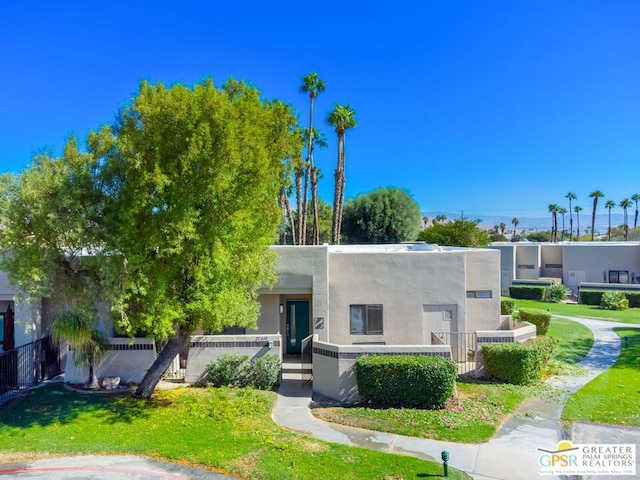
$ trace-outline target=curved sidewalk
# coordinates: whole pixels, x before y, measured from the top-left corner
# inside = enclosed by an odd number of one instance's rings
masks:
[[[440,462],[440,454],[444,449],[450,453],[450,465],[466,472],[476,479],[528,480],[554,477],[541,477],[538,472],[538,448],[554,448],[559,440],[570,436],[561,430],[560,418],[564,402],[534,398],[526,399],[519,408],[498,430],[492,439],[483,444],[466,444],[440,441],[366,430],[321,421],[311,414],[312,391],[310,385],[303,385],[298,381],[284,381],[280,388],[272,414],[274,421],[284,427],[327,441],[392,453],[411,455],[419,458]],[[588,376],[572,377],[554,377],[549,380],[550,384],[568,393],[574,392],[614,363],[620,352],[620,339],[612,329],[621,326],[640,328],[640,325],[634,325],[572,317],[563,317],[582,323],[594,332],[595,340],[591,352],[578,364],[590,372]],[[579,432],[590,431],[588,424],[580,424]],[[630,434],[638,438],[637,430],[630,430]]]

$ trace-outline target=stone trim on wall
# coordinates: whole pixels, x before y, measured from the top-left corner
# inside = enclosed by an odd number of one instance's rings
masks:
[[[189,346],[193,348],[239,348],[272,347],[279,347],[281,342],[278,340],[273,340],[272,342],[266,341],[195,341],[189,342]]]
[[[378,352],[338,352],[317,347],[313,347],[313,354],[341,360],[355,360],[358,356],[377,355],[408,356],[439,356],[448,358],[452,357],[449,352],[396,352],[392,351]]]

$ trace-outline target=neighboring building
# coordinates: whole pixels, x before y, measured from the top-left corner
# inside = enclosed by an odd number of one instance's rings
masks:
[[[617,284],[636,285],[640,284],[640,242],[565,242],[556,244],[520,242],[513,243],[495,242],[490,247],[500,251],[501,289],[502,295],[509,295],[509,285],[515,280],[534,280],[542,277],[561,278],[563,284],[571,289],[576,295],[580,284]]]

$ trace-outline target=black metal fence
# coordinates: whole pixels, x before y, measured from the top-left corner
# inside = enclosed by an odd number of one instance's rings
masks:
[[[477,338],[475,332],[470,333],[464,332],[431,332],[431,344],[438,344],[449,345],[452,353],[452,358],[456,363],[458,367],[458,374],[461,375],[475,374],[476,370],[476,354]]]
[[[16,392],[36,385],[61,373],[61,369],[59,351],[57,347],[48,336],[34,342],[8,351],[0,354],[0,402],[11,396]]]
[[[312,354],[313,348],[313,334],[302,340],[301,345],[301,368],[302,380],[307,381],[311,381],[313,378],[312,368],[313,362]]]

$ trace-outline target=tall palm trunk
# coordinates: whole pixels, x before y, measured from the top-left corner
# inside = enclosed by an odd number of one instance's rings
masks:
[[[313,245],[320,245],[319,230],[319,213],[318,190],[318,186],[317,169],[314,165],[311,172],[312,178],[311,177],[312,189],[313,227]]]
[[[306,245],[307,243],[306,235],[307,231],[308,203],[308,195],[310,179],[310,172],[311,168],[308,161],[307,162],[304,167],[304,182],[302,198],[302,203],[301,214],[299,224],[300,245]]]
[[[297,232],[298,236],[297,243],[298,245],[302,245],[303,235],[303,216],[302,183],[302,179],[304,176],[304,168],[301,164],[296,170],[295,175],[296,194],[297,210]]]
[[[608,241],[611,241],[611,208],[609,208],[608,217]]]
[[[344,152],[345,148],[344,141],[345,136],[344,131],[338,131],[338,162],[334,177],[335,186],[334,191],[334,199],[332,225],[332,242],[335,246],[340,244],[340,233],[342,221],[341,217],[342,213],[342,203],[344,196],[344,186],[345,182],[344,175],[344,161],[345,163]]]
[[[310,100],[309,126],[307,152],[307,160],[305,172],[304,192],[303,209],[303,243],[300,244],[306,244],[307,219],[308,215],[308,187],[310,179],[310,175],[313,176],[314,167],[312,154],[313,150],[313,101],[315,97],[312,91],[309,96]],[[315,228],[317,213],[315,198],[312,198],[312,205],[314,209],[313,213],[314,219],[314,231],[315,233]],[[312,192],[313,197],[313,178],[311,178]]]
[[[280,191],[280,198],[279,202],[282,210],[283,222],[284,224],[287,220],[290,224],[292,239],[292,244],[295,245],[296,243],[296,230],[292,213],[288,197],[284,186],[281,186]],[[285,228],[280,237],[280,244],[285,246],[286,242],[286,230]]]

